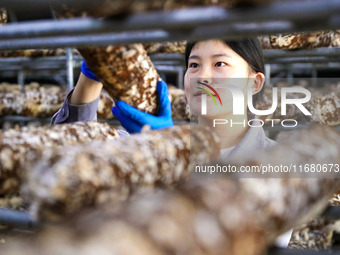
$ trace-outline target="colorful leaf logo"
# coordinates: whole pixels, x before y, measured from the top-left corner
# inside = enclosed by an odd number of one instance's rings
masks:
[[[207,87],[213,91],[218,98],[221,105],[222,107],[222,102],[220,97],[216,90],[211,86],[201,82],[196,82],[199,84]],[[215,104],[216,106],[217,104],[217,103],[213,95],[207,90],[203,88],[197,87],[198,89],[202,90],[208,94],[213,100]]]

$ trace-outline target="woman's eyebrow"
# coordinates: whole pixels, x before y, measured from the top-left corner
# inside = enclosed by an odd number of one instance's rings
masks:
[[[190,59],[200,59],[200,57],[196,55],[193,55],[188,58]]]
[[[216,54],[212,55],[212,58],[225,57],[231,58],[231,55],[224,53],[219,53],[221,54]]]
[[[218,53],[220,54],[215,54],[211,56],[211,58],[226,57],[231,58],[231,55],[224,53]],[[202,59],[197,55],[193,55],[188,58],[190,59]]]

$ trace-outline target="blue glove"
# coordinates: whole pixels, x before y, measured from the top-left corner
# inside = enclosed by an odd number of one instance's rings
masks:
[[[81,68],[81,72],[88,78],[99,82],[99,81],[95,75],[89,68],[86,63],[85,60],[82,63]]]
[[[171,111],[171,103],[168,97],[168,89],[166,83],[163,81],[159,81],[157,84],[157,90],[159,98],[159,111],[158,116],[143,112],[137,109],[122,101],[118,101],[114,104],[117,105],[111,109],[114,116],[118,119],[123,127],[130,133],[135,133],[140,132],[144,125],[149,125],[153,129],[160,129],[169,127],[173,126],[172,116]]]

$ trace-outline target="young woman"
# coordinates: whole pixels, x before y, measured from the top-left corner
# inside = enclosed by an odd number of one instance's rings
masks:
[[[248,126],[248,120],[256,118],[248,110],[247,100],[244,100],[244,115],[234,115],[231,93],[227,88],[213,88],[218,83],[235,86],[247,95],[246,91],[250,88],[254,102],[261,99],[265,79],[264,72],[264,66],[261,45],[257,39],[246,39],[233,41],[211,40],[188,43],[186,49],[185,93],[192,112],[198,116],[198,124],[214,127],[214,119],[221,119],[228,120],[229,125],[215,125],[214,129],[221,139],[221,155],[224,160],[233,157],[239,158],[250,155],[260,149],[270,148],[275,145],[274,141],[267,138],[262,127]],[[96,115],[99,97],[102,85],[87,67],[84,61],[81,68],[82,72],[75,88],[67,96],[62,107],[52,118],[52,124],[96,120]],[[171,106],[168,96],[167,84],[160,81],[157,85],[160,107],[158,117],[140,111],[121,101],[117,101],[112,110],[113,114],[127,131],[119,130],[120,136],[127,136],[131,133],[139,132],[144,125],[149,124],[153,130],[173,126],[171,115]],[[206,96],[207,114],[201,115],[201,102],[203,95],[202,90],[207,88],[213,91],[212,97]],[[278,239],[280,246],[287,247],[292,230]],[[216,106],[214,101],[221,99],[221,106]]]

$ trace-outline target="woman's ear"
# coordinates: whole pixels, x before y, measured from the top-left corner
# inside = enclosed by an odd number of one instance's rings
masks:
[[[265,77],[263,73],[259,72],[257,73],[256,73],[254,78],[252,78],[253,82],[251,86],[252,92],[253,95],[258,94],[256,93],[260,92],[264,85],[265,79]]]

